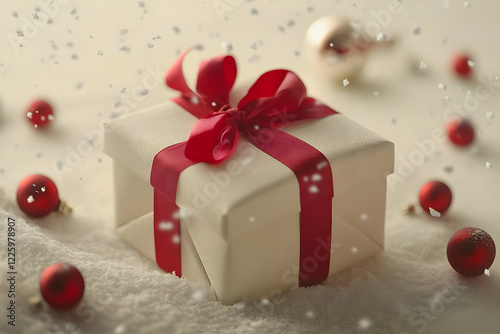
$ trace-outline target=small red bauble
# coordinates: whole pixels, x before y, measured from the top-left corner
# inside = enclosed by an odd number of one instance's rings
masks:
[[[480,228],[467,227],[456,232],[450,239],[447,248],[447,255],[450,265],[459,273],[465,276],[473,277],[481,275],[485,273],[485,269],[489,269],[494,260],[496,253],[495,243],[489,234]]]
[[[41,100],[37,100],[32,103],[29,107],[26,113],[26,116],[31,123],[32,123],[35,128],[42,128],[48,125],[53,119],[53,111],[51,106],[45,101]]]
[[[76,305],[83,297],[85,286],[83,277],[78,269],[72,265],[67,263],[56,263],[47,267],[43,272],[40,279],[40,290],[43,298],[51,307],[62,309],[69,308]]]
[[[464,55],[457,55],[453,57],[452,63],[453,69],[458,75],[466,77],[470,75],[472,71],[472,69],[469,63],[470,59],[468,56]]]
[[[466,119],[453,119],[448,122],[446,128],[447,133],[449,138],[455,145],[462,146],[466,146],[472,143],[475,136],[474,129],[471,123]]]
[[[419,197],[420,203],[423,209],[430,214],[435,217],[439,216],[448,210],[451,204],[452,199],[452,195],[451,191],[448,186],[444,183],[439,181],[431,181],[426,183],[420,188]],[[430,210],[432,208],[434,212]]]

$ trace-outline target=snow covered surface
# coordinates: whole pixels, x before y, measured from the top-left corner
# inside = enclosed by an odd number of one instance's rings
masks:
[[[16,219],[17,318],[13,329],[2,314],[0,333],[308,333],[496,333],[499,322],[497,312],[500,302],[500,267],[494,262],[489,275],[467,280],[456,274],[447,262],[445,250],[449,237],[458,229],[468,226],[483,228],[500,244],[499,199],[500,177],[500,135],[496,107],[499,103],[500,49],[493,39],[499,28],[500,4],[487,0],[467,2],[403,0],[397,14],[384,15],[394,1],[231,1],[227,0],[183,1],[52,1],[26,1],[0,4],[0,243],[0,272],[7,277],[7,217]],[[160,103],[174,95],[159,81],[179,52],[196,44],[204,47],[191,55],[185,71],[195,74],[195,63],[230,50],[237,57],[240,89],[263,72],[276,67],[292,68],[304,79],[311,94],[396,144],[396,175],[389,180],[385,253],[377,258],[337,275],[321,286],[287,292],[278,300],[225,306],[211,299],[209,291],[167,274],[122,242],[112,231],[113,201],[110,159],[102,153],[101,129],[104,120]],[[368,27],[397,40],[393,47],[373,50],[359,78],[347,78],[349,85],[334,82],[318,73],[303,55],[303,35],[312,21],[327,13],[338,13],[360,21],[361,27]],[[38,294],[38,278],[45,267],[60,260],[76,264],[86,280],[84,302],[68,313],[30,307],[27,300]],[[25,175],[43,173],[55,180],[61,196],[75,208],[72,216],[51,215],[40,220],[26,219],[15,203],[16,185]],[[416,203],[419,186],[433,178],[446,181],[455,195],[450,211],[438,218],[427,216]],[[458,150],[439,134],[447,117],[459,111],[460,106],[469,109],[478,134],[475,146]],[[36,131],[24,118],[24,111],[34,98],[46,98],[55,107],[55,121],[47,131]],[[450,54],[461,49],[473,55],[475,76],[470,80],[457,79],[449,69]],[[6,314],[8,286],[4,278],[0,284],[1,307]],[[412,202],[418,206],[414,216],[402,215],[400,206]],[[12,36],[23,37],[23,48],[12,47]],[[39,27],[31,31],[22,25],[39,21]],[[49,24],[40,24],[45,18],[53,21]]]

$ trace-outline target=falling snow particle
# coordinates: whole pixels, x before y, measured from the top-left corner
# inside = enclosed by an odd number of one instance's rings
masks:
[[[487,112],[486,115],[487,118],[493,120],[491,119],[495,119],[495,116],[493,112]]]
[[[256,222],[255,221],[255,217],[251,216],[250,218],[249,216],[249,221],[252,223]]]
[[[430,207],[429,206],[429,211],[432,217],[440,217],[441,215],[442,214],[432,208]]]
[[[312,193],[318,193],[319,191],[318,187],[315,185],[311,185],[309,188],[309,192]]]
[[[492,164],[490,162],[486,162],[485,165],[486,169],[490,170],[491,169],[493,168]]]
[[[446,102],[451,102],[452,101],[451,97],[446,95],[446,96],[443,97],[443,101]]]
[[[174,235],[172,238],[172,243],[177,244],[179,244],[180,240],[179,235]]]
[[[27,202],[30,203],[36,202],[35,201],[35,200],[33,196],[31,195],[27,198]]]
[[[468,60],[467,63],[469,67],[474,67],[475,65],[474,61],[470,60]]]
[[[358,254],[358,248],[356,247],[352,247],[351,250],[351,252],[356,254],[357,252]]]
[[[230,53],[233,49],[233,47],[231,43],[227,41],[224,41],[221,43],[222,47],[226,53]]]
[[[427,65],[422,61],[420,61],[420,63],[418,67],[418,70],[421,72],[425,72],[427,69]]]
[[[192,295],[192,299],[196,301],[201,301],[205,299],[205,292],[202,290],[196,290]]]
[[[464,2],[464,7],[467,8],[471,8],[471,3],[467,2]]]
[[[366,214],[361,214],[360,216],[361,220],[367,220],[368,219],[368,215]]]
[[[312,311],[310,310],[305,313],[305,317],[308,319],[314,319],[315,317],[315,313]]]
[[[383,34],[385,33],[379,32],[376,37],[377,41],[381,42],[385,42],[387,39],[387,35]]]
[[[125,333],[125,330],[126,328],[124,324],[119,324],[119,325],[115,327],[114,332],[114,334],[121,334]]]
[[[174,224],[171,222],[160,222],[158,225],[158,229],[162,231],[169,231],[174,229]]]
[[[379,96],[379,92],[378,91],[374,91],[374,96]]]
[[[447,173],[450,174],[452,173],[454,169],[453,166],[446,166],[442,169]]]
[[[358,321],[358,329],[362,330],[366,330],[370,328],[373,324],[371,320],[367,318],[363,318]]]
[[[315,173],[317,174],[313,174],[311,180],[317,182],[315,181],[320,181],[322,178],[321,174]]]
[[[416,35],[420,35],[422,30],[420,26],[414,26],[412,29],[412,33]]]
[[[438,83],[438,88],[441,90],[446,90],[447,88],[446,84],[440,83]]]
[[[347,78],[343,80],[343,86],[346,87],[349,83],[348,79]]]

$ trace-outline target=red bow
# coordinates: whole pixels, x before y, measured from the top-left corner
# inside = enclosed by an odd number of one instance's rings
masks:
[[[166,82],[168,86],[181,92],[181,96],[172,100],[200,119],[193,125],[190,136],[186,145],[185,155],[189,159],[196,162],[218,163],[229,157],[233,152],[236,146],[240,131],[247,136],[255,135],[255,130],[263,128],[278,128],[288,124],[307,119],[319,118],[334,114],[337,112],[307,96],[306,87],[295,73],[287,70],[275,70],[264,73],[252,86],[245,97],[241,99],[236,108],[229,107],[229,93],[235,81],[237,69],[235,59],[231,56],[219,56],[207,61],[203,61],[200,65],[196,90],[198,95],[187,86],[182,70],[182,62],[188,51],[185,51],[167,72]]]

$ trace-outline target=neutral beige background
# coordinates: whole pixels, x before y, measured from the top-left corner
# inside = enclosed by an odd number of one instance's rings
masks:
[[[468,102],[465,95],[469,89],[474,93],[484,78],[500,75],[500,49],[498,42],[500,3],[487,0],[470,1],[470,8],[460,1],[401,0],[402,11],[383,22],[383,33],[398,40],[393,48],[374,50],[361,76],[345,87],[315,72],[304,56],[303,41],[306,29],[316,18],[329,13],[337,13],[360,21],[362,27],[371,22],[377,22],[376,15],[387,8],[389,1],[211,1],[145,1],[143,7],[135,1],[54,1],[52,23],[25,34],[25,45],[16,51],[8,39],[27,21],[32,22],[35,6],[46,12],[43,1],[26,0],[22,3],[0,0],[0,186],[5,194],[4,210],[21,215],[13,203],[16,185],[23,176],[37,172],[52,176],[57,182],[62,196],[75,207],[76,218],[103,222],[99,228],[111,230],[112,208],[111,160],[102,154],[99,138],[95,138],[95,147],[86,145],[86,131],[96,131],[103,120],[150,106],[174,95],[162,85],[155,85],[153,72],[163,73],[179,52],[197,44],[202,44],[205,50],[192,54],[187,72],[193,74],[197,61],[224,52],[222,42],[229,41],[238,60],[240,83],[251,81],[259,72],[278,67],[292,68],[304,79],[312,95],[326,102],[344,114],[396,143],[396,167],[401,179],[391,178],[393,187],[389,187],[387,221],[388,248],[393,244],[391,229],[401,231],[406,225],[409,233],[426,235],[426,231],[437,229],[443,233],[438,243],[441,247],[452,232],[466,226],[482,227],[500,244],[500,209],[498,205],[500,184],[500,135],[498,120],[487,116],[488,111],[496,115],[500,100],[499,85],[491,87],[490,96]],[[412,326],[415,332],[438,333],[468,333],[480,325],[483,333],[490,333],[498,322],[500,268],[496,262],[491,269],[491,277],[478,279],[478,296],[465,306],[455,309],[450,305],[448,310],[428,321],[426,327]],[[420,150],[416,142],[431,141],[433,130],[443,128],[445,111],[463,103],[476,103],[471,115],[479,135],[473,148],[458,149],[445,141],[437,143],[422,165],[416,166],[405,174],[403,164]],[[425,182],[435,178],[445,180],[453,189],[454,201],[448,215],[433,221],[418,209],[414,217],[403,217],[398,208],[403,204],[416,201],[419,187]],[[51,101],[56,111],[54,126],[46,131],[34,131],[24,119],[24,109],[35,97],[44,97]],[[475,60],[475,77],[470,80],[457,79],[449,69],[449,59],[452,53],[459,50],[470,52]],[[145,95],[138,95],[145,80],[154,87]],[[69,151],[87,148],[89,153],[79,158]],[[214,5],[224,5],[226,20],[222,19]],[[420,248],[433,247],[435,243],[422,238]],[[427,71],[420,73],[415,69],[422,60],[427,66]],[[57,238],[58,230],[53,226],[46,238]],[[411,33],[415,26],[422,27],[419,35]],[[57,170],[57,161],[62,162],[68,168]],[[27,281],[34,287],[36,280],[33,275]],[[446,84],[447,90],[439,90],[438,83]],[[346,325],[346,332],[360,330]],[[426,267],[426,259],[419,257],[422,267]],[[442,258],[439,263],[447,267],[446,259]],[[411,257],[412,249],[401,257]],[[116,105],[119,99],[130,102]],[[95,251],[97,259],[104,253]],[[388,331],[400,333],[396,327]],[[384,273],[376,277],[383,280]]]

